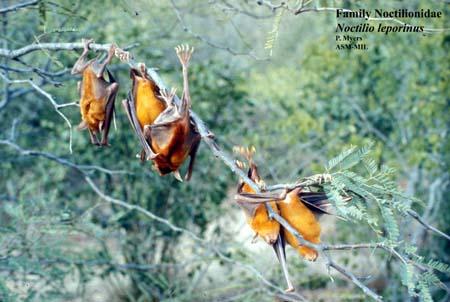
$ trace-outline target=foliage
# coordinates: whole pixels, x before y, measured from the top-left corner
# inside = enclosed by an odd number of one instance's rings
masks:
[[[176,1],[189,31],[184,29],[170,3],[154,1],[39,1],[39,5],[8,13],[2,24],[2,48],[16,49],[32,42],[72,42],[90,36],[100,43],[116,42],[120,46],[141,43],[131,51],[138,60],[158,69],[169,86],[181,87],[180,67],[172,49],[175,44],[189,42],[196,47],[190,73],[193,108],[209,126],[224,149],[229,150],[235,145],[256,145],[263,178],[269,183],[291,182],[314,173],[331,172],[333,181],[325,187],[337,211],[346,221],[324,220],[324,241],[341,243],[362,242],[382,242],[405,258],[406,264],[387,253],[371,251],[348,252],[338,258],[359,276],[369,275],[386,280],[377,290],[389,301],[403,301],[409,296],[417,296],[423,301],[446,299],[442,284],[449,281],[449,242],[428,234],[407,215],[409,209],[414,209],[443,231],[449,233],[448,173],[450,165],[448,130],[449,100],[449,33],[430,35],[363,35],[371,51],[358,53],[336,52],[333,46],[334,15],[317,13],[296,15],[280,10],[271,15],[268,8],[244,1]],[[250,265],[275,284],[281,284],[282,276],[270,251],[263,243],[248,245],[251,236],[237,207],[229,205],[237,179],[202,143],[192,181],[180,184],[170,176],[159,178],[148,164],[141,165],[135,157],[140,148],[123,111],[117,106],[117,130],[111,130],[111,148],[98,149],[88,145],[87,133],[73,131],[73,154],[68,153],[69,130],[49,102],[26,85],[7,85],[2,83],[2,99],[7,88],[10,101],[4,105],[0,102],[0,140],[12,138],[21,148],[44,151],[81,165],[93,165],[110,169],[112,174],[93,169],[89,174],[102,191],[113,197],[144,208],[159,216],[208,240],[212,246],[202,245],[139,212],[106,203],[88,186],[79,172],[41,157],[22,155],[6,145],[0,145],[0,301],[75,301],[99,294],[99,299],[115,301],[222,301],[272,301],[273,290],[244,267]],[[28,54],[22,61],[1,59],[0,70],[12,79],[30,78],[61,103],[77,101],[76,81],[68,72],[79,54],[68,51],[41,51]],[[329,300],[330,294],[337,299],[362,300],[366,299],[338,277],[332,286],[320,262],[308,265],[288,249],[289,269],[294,281],[311,300]],[[116,61],[111,67],[121,86],[117,105],[130,87],[127,66]],[[22,74],[1,67],[22,68],[38,67],[63,76],[44,76],[32,71]],[[78,107],[70,106],[61,109],[75,126],[80,120]],[[427,27],[448,27],[446,19],[427,20]],[[376,0],[364,4],[344,2],[352,8],[381,6]],[[266,44],[271,52],[270,61],[255,61],[252,55],[267,54]],[[427,7],[427,1],[412,1],[401,5]],[[342,5],[341,1],[317,1],[322,5]],[[342,191],[353,197],[350,203],[341,198]],[[218,256],[212,247],[217,248],[232,261]],[[444,2],[432,6],[448,12]],[[376,268],[368,268],[367,261],[374,261]],[[241,10],[231,9],[227,4],[237,5]],[[253,18],[244,12],[263,17]]]

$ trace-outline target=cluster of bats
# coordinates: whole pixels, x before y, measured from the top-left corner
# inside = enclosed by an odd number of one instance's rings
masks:
[[[152,160],[157,171],[162,175],[173,173],[178,180],[183,181],[178,170],[189,155],[190,163],[184,179],[189,180],[200,141],[200,136],[191,120],[189,112],[191,102],[188,83],[188,67],[193,49],[186,45],[176,47],[177,55],[182,65],[184,88],[180,106],[174,102],[175,90],[167,91],[159,88],[157,84],[149,77],[145,65],[141,63],[137,69],[131,69],[132,88],[128,95],[127,99],[122,102],[130,122],[143,148],[140,154],[141,161]],[[94,40],[83,40],[84,50],[72,69],[72,74],[82,74],[82,80],[78,85],[80,96],[80,108],[82,121],[77,129],[88,129],[92,144],[103,146],[108,146],[108,135],[114,112],[114,105],[119,86],[112,75],[106,67],[111,61],[118,49],[112,44],[106,58],[102,63],[97,59],[88,60],[89,46]],[[109,81],[104,77],[105,71],[108,75]],[[123,52],[119,57],[126,59]],[[101,132],[101,140],[96,136]]]
[[[196,154],[201,138],[189,113],[191,102],[188,81],[188,65],[194,49],[186,45],[182,45],[175,48],[177,55],[182,66],[183,82],[183,93],[179,104],[174,101],[175,90],[167,91],[159,87],[147,73],[146,66],[142,63],[129,71],[132,82],[132,88],[127,97],[122,103],[131,125],[139,139],[142,149],[139,156],[142,161],[151,160],[156,170],[162,175],[173,173],[178,180],[182,181],[179,170],[185,159],[191,157],[185,179],[189,180],[191,176]],[[319,252],[309,247],[300,245],[296,237],[275,220],[270,218],[266,207],[266,203],[280,215],[306,240],[313,243],[319,243],[321,230],[317,216],[321,214],[329,214],[326,209],[330,204],[324,192],[303,191],[299,188],[284,191],[282,195],[274,195],[267,192],[257,193],[245,182],[241,181],[238,187],[237,202],[245,212],[248,224],[255,233],[255,238],[260,237],[274,248],[288,286],[287,292],[295,290],[289,278],[286,264],[285,241],[299,252],[301,256],[310,261],[316,261]],[[108,146],[108,135],[114,112],[114,105],[119,86],[110,72],[106,68],[118,50],[115,45],[111,46],[103,63],[96,59],[87,60],[91,40],[83,40],[84,50],[72,69],[72,74],[82,74],[82,81],[77,84],[80,95],[80,108],[82,121],[78,128],[88,130],[92,144],[103,146]],[[248,160],[248,177],[256,183],[263,186],[263,182],[258,173],[258,169],[253,160],[254,149],[240,147],[236,150]],[[123,52],[118,55],[122,61],[130,58]],[[238,167],[244,169],[246,164],[237,160]],[[101,134],[100,142],[96,135]],[[108,75],[108,81],[105,77],[105,71]]]

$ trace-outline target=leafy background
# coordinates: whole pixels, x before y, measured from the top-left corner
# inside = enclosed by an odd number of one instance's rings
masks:
[[[327,161],[351,145],[361,146],[373,141],[373,156],[378,164],[394,167],[397,171],[390,176],[405,193],[424,201],[411,206],[428,221],[445,232],[449,233],[449,154],[449,36],[447,32],[432,35],[412,34],[361,34],[370,48],[367,52],[335,51],[335,17],[333,13],[307,13],[296,16],[286,13],[282,15],[270,59],[264,46],[277,19],[269,9],[252,1],[176,1],[176,10],[170,2],[150,1],[40,1],[39,5],[20,10],[2,18],[2,48],[15,49],[33,42],[74,42],[90,36],[100,43],[114,42],[121,46],[139,43],[132,51],[137,60],[158,68],[167,84],[181,88],[181,71],[172,47],[182,42],[196,46],[190,74],[194,110],[203,118],[226,150],[236,145],[255,145],[257,150],[256,160],[267,183],[291,182],[300,177],[323,172]],[[209,248],[139,213],[106,203],[87,186],[80,173],[55,162],[36,157],[22,156],[9,147],[0,144],[0,301],[273,301],[274,291],[244,267],[251,264],[275,284],[282,284],[282,276],[271,250],[262,242],[250,243],[252,235],[239,209],[232,201],[237,179],[202,143],[192,181],[181,184],[171,177],[160,178],[148,164],[141,165],[135,157],[140,148],[118,103],[117,130],[111,130],[111,148],[98,149],[89,145],[87,133],[73,131],[73,154],[68,149],[69,129],[48,101],[24,85],[10,86],[10,101],[0,108],[0,139],[8,139],[14,123],[15,143],[26,149],[46,151],[79,164],[95,165],[122,172],[110,174],[94,171],[90,175],[102,190],[112,196],[140,206],[204,238],[225,252],[234,262],[224,261]],[[370,277],[365,281],[388,301],[407,301],[409,288],[402,286],[402,272],[391,257],[377,250],[340,251],[337,257],[358,275]],[[316,263],[306,263],[288,249],[289,269],[299,291],[313,301],[366,301],[364,295],[339,276],[329,277],[322,258]],[[28,64],[63,72],[54,82],[46,81],[41,84],[60,104],[77,100],[76,79],[68,71],[80,54],[73,51],[29,53],[23,63],[2,61],[20,69]],[[406,217],[400,217],[400,231],[403,238],[425,256],[449,263],[449,242],[432,235]],[[369,227],[357,221],[340,221],[324,217],[322,241],[351,244],[376,240]],[[404,8],[416,9],[432,7],[448,13],[448,3],[436,1],[368,1],[364,3],[347,1],[318,1],[321,6]],[[127,66],[115,60],[111,69],[121,85],[118,102],[124,98],[130,86]],[[416,21],[435,28],[449,28],[446,18]],[[75,126],[79,121],[79,109],[73,106],[62,109]],[[446,301],[449,296],[445,290],[434,286],[430,292],[435,301]],[[25,75],[8,71],[8,76],[14,80]],[[438,275],[445,285],[450,281],[447,273]],[[25,76],[37,82],[42,81],[34,72]],[[186,31],[176,16],[181,15]],[[4,1],[11,6],[16,1]]]

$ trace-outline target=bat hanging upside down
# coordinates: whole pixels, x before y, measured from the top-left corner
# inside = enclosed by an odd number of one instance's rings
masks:
[[[78,127],[79,130],[88,129],[91,139],[91,143],[95,145],[108,146],[108,136],[111,122],[114,112],[114,105],[117,92],[119,86],[110,72],[106,69],[106,65],[110,63],[114,55],[116,45],[111,45],[107,57],[103,63],[99,63],[98,58],[87,60],[87,56],[90,44],[93,43],[93,39],[85,40],[83,38],[84,49],[82,54],[73,67],[71,73],[74,74],[82,74],[82,82],[78,82],[78,89],[81,97],[80,102],[80,108],[82,121]],[[102,132],[101,142],[98,142],[97,133]],[[108,74],[109,82],[104,77],[105,69]]]
[[[309,247],[300,245],[296,237],[286,229],[279,224],[275,219],[270,219],[265,203],[268,203],[275,213],[280,215],[306,240],[313,243],[320,243],[320,238],[321,228],[316,216],[319,214],[329,214],[325,208],[329,205],[326,194],[322,192],[302,192],[299,188],[286,192],[281,195],[267,192],[257,193],[247,184],[241,180],[236,197],[237,203],[242,207],[246,215],[248,223],[257,236],[261,237],[274,248],[278,259],[281,265],[288,287],[287,291],[293,291],[294,288],[289,278],[288,271],[286,266],[285,243],[286,242],[299,252],[301,256],[310,261],[315,261],[318,256],[317,251]],[[256,164],[253,162],[252,157],[254,150],[245,149],[241,147],[239,150],[247,159],[249,164],[248,177],[256,183],[259,184],[263,183],[258,173]],[[245,165],[238,161],[238,166],[241,168]]]
[[[150,77],[144,64],[140,63],[138,69],[132,69],[130,73],[132,80],[132,91],[128,94],[128,98],[122,102],[131,124],[137,135],[143,148],[140,156],[141,160],[152,160],[160,175],[165,175],[172,172],[178,180],[183,181],[178,170],[189,155],[190,160],[185,179],[190,180],[197,150],[200,143],[200,136],[191,120],[189,112],[191,104],[188,82],[188,64],[194,49],[187,46],[176,46],[176,52],[182,66],[184,89],[180,104],[175,104],[175,89],[168,91],[160,89],[154,80]]]

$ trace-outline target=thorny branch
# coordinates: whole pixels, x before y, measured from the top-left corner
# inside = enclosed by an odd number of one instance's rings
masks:
[[[97,170],[107,173],[118,173],[113,171],[90,165],[78,165],[49,153],[23,149],[12,141],[6,140],[0,140],[0,144],[7,145],[23,155],[43,157],[76,170],[82,174],[87,183],[95,193],[108,203],[115,204],[130,210],[135,210],[150,218],[166,225],[174,231],[183,233],[210,249],[221,259],[227,262],[236,263],[237,261],[223,254],[219,249],[190,231],[176,226],[169,221],[154,214],[146,209],[109,196],[102,191],[88,175],[88,170]],[[365,294],[371,297],[376,301],[382,301],[382,298],[364,284],[352,273],[332,260],[330,255],[325,251],[359,248],[382,248],[403,262],[409,261],[393,248],[384,246],[381,242],[377,244],[341,245],[334,246],[323,243],[315,244],[305,240],[283,217],[273,211],[271,207],[268,207],[269,215],[295,236],[301,244],[315,249],[325,256],[327,267],[331,267],[362,289]],[[261,188],[254,182],[236,165],[234,160],[221,149],[216,142],[212,133],[204,123],[192,110],[191,116],[203,141],[208,145],[214,155],[222,161],[238,176],[257,192],[261,192]],[[37,50],[71,50],[84,48],[82,43],[47,43],[43,44],[33,44],[14,51],[0,48],[0,55],[9,58],[15,58]],[[28,83],[39,93],[49,99],[57,112],[61,105],[57,104],[53,97],[30,80],[10,80],[0,73],[3,79],[12,83]],[[317,177],[310,177],[293,184],[276,185],[267,187],[268,190],[277,190],[302,186],[311,186],[318,182]],[[247,264],[240,264],[253,273],[266,285],[279,291],[283,290],[269,281],[262,274],[253,267]],[[426,223],[413,211],[409,214],[427,228],[447,238],[447,235]],[[162,89],[166,88],[160,76],[152,69],[148,69],[148,73]],[[108,51],[110,44],[92,44],[92,49]],[[128,62],[131,67],[136,67],[136,63],[132,59]],[[299,294],[297,299],[304,300]],[[66,117],[62,117],[69,123]]]
[[[225,255],[218,247],[188,230],[177,226],[168,220],[163,218],[140,206],[130,204],[125,201],[111,197],[105,193],[99,188],[88,174],[86,170],[93,169],[93,166],[89,165],[79,165],[50,153],[32,150],[23,149],[18,145],[8,140],[0,140],[0,145],[6,145],[12,148],[20,154],[26,156],[43,157],[62,165],[73,169],[82,174],[86,182],[99,197],[108,203],[117,205],[131,211],[133,210],[138,212],[153,220],[157,221],[169,227],[173,231],[185,234],[189,237],[214,253],[223,261],[230,263],[238,264],[253,274],[267,286],[276,290],[281,293],[285,292],[282,288],[272,283],[264,277],[262,273],[252,266],[248,264],[240,262]],[[305,298],[295,292],[294,297],[299,301],[306,301]],[[113,173],[111,170],[101,172],[109,173]]]

